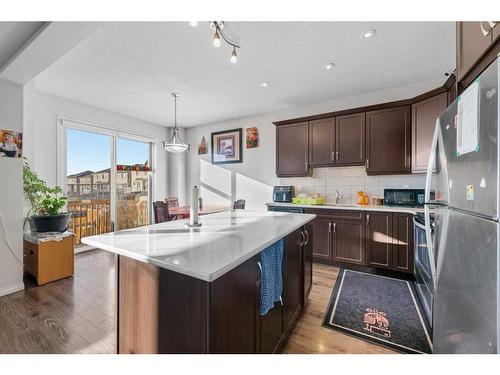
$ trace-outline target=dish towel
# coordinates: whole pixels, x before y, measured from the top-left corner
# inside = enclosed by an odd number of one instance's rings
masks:
[[[262,268],[262,273],[260,291],[260,314],[265,315],[274,307],[274,303],[280,301],[282,296],[283,286],[282,265],[283,261],[284,239],[282,239],[264,250],[260,254],[260,260]]]

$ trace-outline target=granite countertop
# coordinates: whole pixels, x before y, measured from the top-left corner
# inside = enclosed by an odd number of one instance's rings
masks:
[[[74,236],[74,233],[69,230],[65,232],[27,232],[23,233],[23,239],[28,242],[36,244],[43,242],[56,241],[60,241],[66,237]]]
[[[202,227],[194,228],[186,227],[187,220],[178,220],[95,236],[82,238],[82,242],[91,246],[147,263],[209,282],[213,281],[252,257],[275,242],[291,233],[313,219],[316,215],[244,210],[232,210],[199,217]]]
[[[391,212],[400,212],[414,214],[421,212],[425,212],[423,207],[406,207],[400,206],[368,205],[342,204],[338,204],[326,203],[322,205],[307,205],[288,203],[271,202],[266,204],[268,206],[281,207],[295,207],[313,209],[326,209],[349,210],[376,211]]]

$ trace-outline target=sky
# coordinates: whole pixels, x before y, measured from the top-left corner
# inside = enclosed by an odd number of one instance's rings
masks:
[[[71,129],[67,129],[67,175],[73,174],[88,170],[95,171],[105,169],[110,167],[111,137],[94,133]],[[148,159],[148,144],[119,138],[117,140],[117,164],[124,164],[128,165],[137,163],[142,164]]]

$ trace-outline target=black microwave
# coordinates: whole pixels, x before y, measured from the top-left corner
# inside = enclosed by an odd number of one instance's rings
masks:
[[[423,206],[425,198],[425,189],[384,189],[384,205],[393,206],[413,206],[411,207],[419,206]]]

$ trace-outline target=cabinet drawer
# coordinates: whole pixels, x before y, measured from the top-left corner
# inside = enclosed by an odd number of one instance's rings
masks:
[[[304,212],[318,215],[324,217],[329,217],[334,219],[351,220],[364,221],[364,211],[360,210],[349,210],[327,209],[306,209]]]

